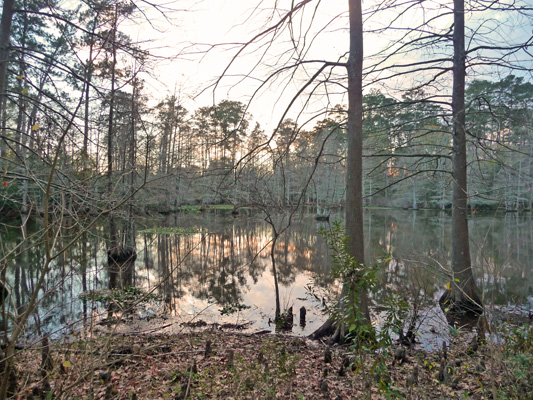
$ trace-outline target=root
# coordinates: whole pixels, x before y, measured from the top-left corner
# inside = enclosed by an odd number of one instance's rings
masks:
[[[324,322],[324,324],[312,333],[309,337],[312,339],[317,340],[333,334],[336,332],[336,329],[333,318],[329,318],[328,320]]]

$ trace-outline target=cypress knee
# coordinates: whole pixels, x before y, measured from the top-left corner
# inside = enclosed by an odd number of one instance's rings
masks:
[[[303,305],[300,309],[300,326],[305,327],[306,323],[306,309]]]

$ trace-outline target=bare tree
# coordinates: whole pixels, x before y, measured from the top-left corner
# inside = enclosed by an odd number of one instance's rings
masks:
[[[445,291],[440,300],[441,305],[448,311],[453,311],[454,314],[471,314],[478,315],[482,313],[482,304],[476,288],[471,266],[468,227],[468,217],[467,162],[465,99],[466,56],[465,45],[465,17],[464,0],[454,0],[454,14],[453,37],[454,52],[453,65],[453,86],[452,101],[453,123],[453,155],[452,159],[453,171],[452,226],[452,251],[451,255],[452,281],[449,291]]]
[[[134,183],[135,157],[135,125],[138,109],[132,105],[131,127],[127,168],[131,169],[130,182],[122,199],[111,189],[112,196],[97,198],[109,185],[101,185],[100,180],[105,181],[105,174],[98,170],[91,174],[86,174],[87,164],[79,165],[76,160],[80,149],[84,159],[94,161],[98,155],[92,152],[78,134],[84,132],[80,110],[86,97],[84,92],[90,87],[104,99],[108,93],[107,77],[101,78],[106,83],[100,87],[83,72],[76,48],[76,36],[83,32],[96,37],[112,50],[112,70],[117,66],[116,51],[119,46],[126,54],[134,48],[130,43],[124,45],[117,40],[112,29],[109,37],[98,32],[85,30],[77,18],[76,10],[63,10],[54,2],[45,2],[43,7],[34,6],[33,2],[20,2],[20,9],[15,11],[24,23],[34,17],[53,26],[51,33],[35,40],[47,46],[37,47],[25,46],[23,41],[12,47],[24,65],[25,76],[17,76],[17,86],[24,81],[21,97],[9,90],[9,113],[4,112],[6,108],[7,63],[13,64],[13,58],[7,59],[10,34],[13,41],[13,30],[20,28],[14,23],[9,30],[8,10],[13,8],[13,0],[5,3],[1,30],[6,44],[1,66],[4,70],[1,95],[2,139],[9,143],[7,152],[2,151],[2,161],[6,160],[10,167],[2,171],[3,186],[11,185],[14,194],[2,194],[2,205],[11,200],[20,207],[24,202],[19,198],[31,191],[24,185],[30,181],[34,205],[40,200],[39,209],[30,216],[41,222],[36,233],[25,231],[26,218],[20,223],[23,236],[13,250],[0,245],[0,279],[6,299],[0,309],[4,323],[2,364],[0,399],[7,398],[13,390],[11,386],[16,361],[14,356],[16,343],[25,333],[31,319],[35,317],[38,332],[40,333],[38,307],[50,297],[48,281],[57,269],[62,279],[53,285],[63,285],[67,277],[61,274],[69,249],[104,215],[124,205],[143,184],[142,179]],[[9,292],[13,285],[27,285],[25,275],[30,283],[24,292],[27,300],[20,308],[20,297],[13,304],[9,303]],[[15,260],[23,260],[15,275],[15,282],[11,282],[6,272]],[[114,107],[111,107],[108,127],[112,141],[114,137]],[[41,249],[39,256],[32,260],[28,256],[30,246],[35,245]],[[118,93],[115,76],[111,82],[112,99]],[[77,231],[72,236],[64,231],[66,225]],[[134,86],[132,100],[137,101],[139,88]],[[18,112],[22,107],[30,105],[30,111]],[[66,76],[59,85],[54,78]],[[56,46],[52,45],[56,35],[60,36]],[[113,176],[115,185],[122,177]],[[65,53],[56,50],[63,44]],[[86,189],[90,184],[94,185],[90,192]],[[25,153],[32,162],[26,162]],[[17,146],[24,148],[18,153]],[[84,287],[86,278],[83,270]],[[92,65],[94,58],[87,62]]]
[[[364,244],[363,187],[363,90],[363,31],[362,8],[360,0],[349,0],[349,19],[350,51],[346,67],[348,75],[348,119],[347,123],[348,149],[346,164],[346,194],[345,217],[346,233],[348,237],[348,250],[361,266],[365,265]],[[353,283],[344,283],[339,304],[341,311],[361,312],[362,316],[361,320],[370,323],[370,315],[367,291],[361,286],[357,290]],[[333,337],[333,341],[344,341],[347,331],[342,321],[336,321],[332,317],[313,333],[313,337],[318,338],[330,332],[335,323],[337,326]],[[351,316],[351,320],[356,320],[355,316]]]
[[[0,30],[0,99],[3,99],[5,95],[8,63],[10,43],[11,29],[13,14],[14,0],[7,0],[3,2]],[[3,101],[0,101],[0,116],[2,113]]]

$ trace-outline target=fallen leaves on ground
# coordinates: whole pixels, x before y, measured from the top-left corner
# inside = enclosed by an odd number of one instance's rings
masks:
[[[94,339],[78,340],[72,343],[51,343],[51,352],[54,369],[41,372],[41,353],[39,349],[27,349],[18,353],[16,363],[21,399],[46,398],[46,391],[53,391],[54,398],[83,399],[340,399],[367,398],[373,399],[398,398],[426,399],[437,398],[464,398],[483,399],[483,387],[498,384],[497,371],[485,367],[486,357],[481,351],[469,356],[459,340],[455,347],[450,346],[446,370],[449,375],[447,383],[437,380],[441,363],[440,352],[430,353],[408,349],[406,361],[399,365],[392,365],[394,348],[389,353],[352,355],[349,347],[335,346],[331,348],[333,355],[331,363],[326,363],[324,359],[325,344],[304,338],[278,335],[259,335],[211,330],[175,335],[107,335]],[[418,371],[416,379],[412,378],[415,365]],[[206,344],[209,340],[210,348],[206,355]],[[408,381],[415,384],[408,386]]]

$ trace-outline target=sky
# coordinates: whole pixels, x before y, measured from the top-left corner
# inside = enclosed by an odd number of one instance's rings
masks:
[[[227,73],[232,76],[223,80],[214,92],[210,86],[216,78],[221,75],[235,53],[239,44],[256,34],[265,23],[264,18],[269,14],[270,10],[260,11],[251,7],[257,1],[231,0],[206,0],[196,1],[172,2],[172,6],[182,5],[188,10],[167,14],[172,24],[153,11],[155,24],[162,32],[153,29],[146,23],[141,25],[123,24],[122,29],[130,35],[134,41],[140,41],[150,38],[152,42],[144,44],[154,54],[171,59],[157,62],[155,74],[159,81],[149,78],[145,87],[159,97],[176,91],[184,101],[189,110],[219,102],[224,99],[239,100],[245,103],[259,83],[256,79],[242,79],[242,74],[247,74],[258,59],[260,52],[243,54]],[[287,81],[281,81],[255,99],[249,111],[265,128],[272,128],[278,123],[280,111],[287,105],[289,97],[279,95],[284,87],[289,96],[297,90],[297,85],[290,85],[286,88]],[[313,47],[321,50],[318,58],[336,60],[341,52],[345,51],[348,43],[346,31],[336,31],[333,36],[337,39],[331,40],[316,38]],[[335,7],[328,7],[328,11],[315,18],[323,25],[338,14],[345,12],[344,2],[335,2]],[[263,60],[272,66],[280,61],[274,56]],[[227,45],[213,48],[208,45],[227,43]],[[263,1],[266,9],[274,2]],[[287,46],[285,42],[280,48],[279,53]]]
[[[290,52],[291,38],[288,31],[276,38],[276,44],[269,46],[265,56],[266,44],[251,46],[239,56],[215,91],[211,85],[216,78],[222,74],[241,44],[253,37],[265,27],[267,17],[273,16],[275,21],[291,1],[277,0],[155,0],[161,7],[180,8],[174,12],[166,12],[164,16],[149,7],[146,14],[152,23],[125,23],[120,27],[136,41],[140,41],[155,55],[169,60],[158,60],[151,78],[146,76],[145,89],[159,99],[168,94],[177,93],[187,109],[191,111],[201,106],[211,105],[225,99],[238,100],[246,103],[263,78],[275,68],[292,62],[297,54]],[[349,48],[348,36],[347,0],[324,0],[311,2],[295,21],[293,38],[300,38],[299,49],[305,49],[305,59],[337,61]],[[265,129],[273,129],[280,120],[282,113],[301,86],[312,74],[318,63],[300,70],[294,75],[286,75],[275,80],[255,97],[248,110]],[[503,45],[519,40],[525,40],[532,35],[531,20],[514,14],[511,18],[503,13],[491,12],[467,16],[468,28],[484,34],[484,42],[467,42],[467,47],[482,44]],[[413,28],[423,21],[429,22],[432,15],[450,12],[450,2],[442,0],[424,1],[424,10],[417,8],[400,16],[395,9],[380,12],[377,17],[365,18],[364,25],[366,30],[375,30],[385,27],[393,20],[397,26]],[[337,67],[341,85],[332,85],[326,90],[319,86],[310,104],[296,101],[289,116],[297,118],[296,110],[307,107],[307,115],[337,103],[345,103],[344,68]],[[396,29],[365,35],[365,62],[368,66],[379,58],[370,56],[385,48],[403,35],[403,30]],[[412,51],[386,61],[387,66],[436,57],[450,56],[451,48],[431,47],[418,52]],[[421,80],[421,75],[389,79],[386,85],[373,85],[389,95],[399,97],[394,89],[409,87]],[[480,67],[469,72],[471,77],[481,79],[493,78],[506,73]],[[451,27],[452,19],[449,14],[429,24],[435,29]],[[363,4],[364,12],[385,3],[367,0]],[[434,91],[448,91],[450,77]],[[273,3],[278,4],[279,12],[272,14]],[[145,10],[147,4],[136,1]],[[529,57],[523,53],[514,57]],[[384,76],[374,73],[373,78]],[[304,114],[299,120],[307,119]]]

